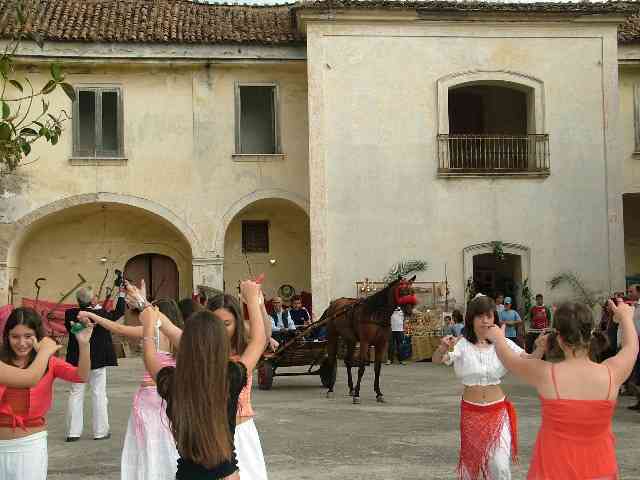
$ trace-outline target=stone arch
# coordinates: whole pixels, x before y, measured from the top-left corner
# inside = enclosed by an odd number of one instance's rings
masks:
[[[529,112],[530,133],[545,133],[545,115],[544,82],[536,77],[523,73],[506,70],[472,70],[449,74],[437,79],[437,100],[438,134],[449,134],[449,104],[448,95],[451,88],[477,84],[490,84],[507,86],[511,88],[524,90],[529,93],[529,102],[528,106]]]
[[[226,232],[234,217],[245,208],[253,203],[260,200],[273,199],[280,199],[287,200],[299,207],[309,216],[309,201],[301,195],[282,189],[264,189],[257,190],[239,199],[229,207],[222,217],[214,240],[213,251],[218,255],[222,256],[224,252],[224,245]]]
[[[21,240],[28,232],[30,227],[46,217],[71,207],[96,203],[110,203],[124,205],[138,208],[158,216],[168,223],[183,236],[190,246],[194,257],[202,255],[203,251],[199,240],[195,232],[183,219],[170,209],[156,202],[141,197],[107,192],[98,192],[100,193],[82,194],[60,199],[35,209],[16,219],[14,223],[15,235],[10,250],[14,250]]]
[[[494,253],[494,242],[486,242],[468,246],[463,249],[463,285],[466,285],[469,278],[473,278],[473,258],[478,255]],[[530,279],[531,275],[531,250],[528,246],[512,243],[503,243],[502,247],[504,254],[519,256],[521,260],[521,271],[522,281]]]

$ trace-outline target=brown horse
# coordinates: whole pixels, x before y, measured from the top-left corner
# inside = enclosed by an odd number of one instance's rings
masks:
[[[349,393],[353,398],[354,405],[360,403],[360,385],[366,366],[369,362],[369,346],[375,346],[375,359],[374,370],[375,374],[374,389],[377,401],[383,403],[384,398],[380,388],[380,376],[382,361],[387,348],[391,332],[390,318],[392,314],[399,305],[406,316],[411,315],[416,302],[412,284],[416,277],[409,280],[399,278],[366,299],[342,298],[334,300],[323,314],[321,319],[327,318],[328,346],[327,348],[330,372],[335,369],[337,355],[338,339],[342,338],[347,348],[345,359],[348,376]],[[354,365],[353,357],[357,341],[360,345],[358,364],[358,379],[354,389],[351,369]],[[326,396],[332,397],[335,381],[334,375]]]

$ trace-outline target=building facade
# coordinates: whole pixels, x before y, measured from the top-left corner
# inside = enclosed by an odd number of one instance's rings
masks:
[[[452,297],[461,302],[470,281],[487,293],[501,290],[518,295],[525,279],[534,290],[548,293],[548,280],[561,272],[574,271],[594,290],[609,291],[624,288],[625,277],[640,273],[640,231],[632,226],[640,178],[636,173],[640,74],[632,10],[625,4],[534,4],[403,2],[399,9],[384,2],[314,2],[274,7],[218,6],[178,0],[117,2],[57,0],[36,18],[46,40],[44,50],[25,42],[19,51],[21,67],[37,85],[53,60],[61,64],[78,97],[73,104],[60,92],[51,106],[74,113],[59,145],[35,148],[36,162],[5,178],[0,209],[0,298],[15,302],[34,295],[34,281],[43,276],[41,297],[53,301],[81,275],[97,286],[108,270],[126,269],[131,276],[147,278],[154,296],[188,296],[198,284],[234,292],[240,278],[265,271],[267,293],[312,291],[316,311],[333,297],[354,295],[354,281],[381,278],[399,259],[422,258],[431,265],[419,280],[443,281],[446,267]]]

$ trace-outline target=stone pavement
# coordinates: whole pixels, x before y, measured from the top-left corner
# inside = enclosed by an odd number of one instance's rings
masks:
[[[256,421],[261,437],[271,480],[314,480],[327,479],[372,480],[442,480],[453,479],[458,449],[458,408],[460,387],[455,381],[452,369],[424,362],[403,366],[383,367],[382,385],[388,404],[377,404],[372,389],[372,369],[368,369],[363,381],[362,404],[356,407],[342,393],[346,391],[344,370],[340,368],[335,399],[327,400],[317,377],[300,377],[276,378],[272,391],[254,390],[254,402],[257,412]],[[121,360],[121,366],[110,371],[109,385],[112,438],[107,441],[93,442],[89,431],[78,443],[64,444],[64,420],[67,386],[61,381],[57,383],[54,408],[49,416],[49,480],[119,480],[120,453],[133,396],[142,372],[141,359]],[[626,409],[633,402],[627,397],[621,397],[614,425],[617,441],[617,453],[623,479],[640,479],[640,462],[638,458],[640,443],[640,414]],[[505,386],[519,413],[521,463],[513,468],[513,480],[524,479],[539,420],[539,405],[534,391],[510,378]],[[90,403],[88,393],[85,415],[90,415]],[[85,425],[90,425],[90,416],[85,418]]]

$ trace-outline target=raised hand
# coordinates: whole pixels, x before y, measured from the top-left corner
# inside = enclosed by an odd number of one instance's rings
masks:
[[[447,335],[441,339],[440,345],[443,351],[448,351],[455,346],[458,340],[459,339],[455,337],[450,335]]]
[[[506,324],[499,326],[495,325],[491,325],[487,330],[486,337],[491,343],[495,343],[501,338],[505,338]]]
[[[262,274],[256,281],[250,280],[246,280],[240,283],[240,288],[241,296],[243,303],[248,303],[252,301],[257,301],[260,305],[264,302],[260,284],[264,277]]]
[[[80,311],[77,316],[77,320],[84,324],[86,326],[93,326],[97,323],[98,323],[92,313],[85,311]]]
[[[93,324],[87,324],[83,329],[75,333],[76,338],[79,344],[89,345],[94,326]],[[76,324],[76,322],[72,322],[72,326]]]
[[[616,305],[610,298],[607,303],[610,309],[613,313],[615,319],[619,322],[623,319],[627,318],[633,321],[634,308],[626,303],[619,299]]]

